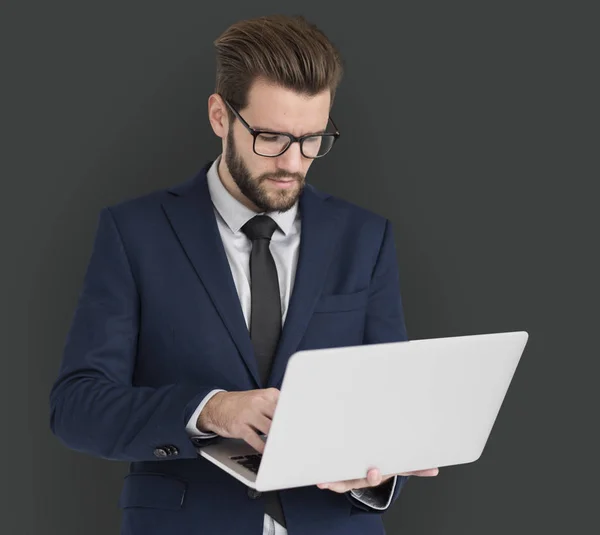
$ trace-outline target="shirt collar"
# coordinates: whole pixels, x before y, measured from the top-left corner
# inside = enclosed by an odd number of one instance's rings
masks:
[[[230,229],[235,233],[240,232],[241,227],[248,221],[259,214],[248,208],[230,194],[222,183],[218,173],[218,167],[222,155],[219,155],[213,163],[207,172],[207,179],[209,191],[214,206]],[[270,216],[277,223],[280,230],[286,235],[291,231],[298,212],[298,201],[294,206],[286,212],[272,211],[260,213]]]

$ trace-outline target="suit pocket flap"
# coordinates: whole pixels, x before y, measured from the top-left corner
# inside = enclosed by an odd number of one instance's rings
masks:
[[[363,307],[367,304],[368,296],[368,288],[349,294],[338,294],[322,295],[315,306],[314,312],[332,312],[353,310]]]
[[[176,510],[181,508],[184,500],[187,488],[187,482],[169,475],[149,473],[129,473],[125,478],[119,501],[119,508],[137,507],[141,507]]]

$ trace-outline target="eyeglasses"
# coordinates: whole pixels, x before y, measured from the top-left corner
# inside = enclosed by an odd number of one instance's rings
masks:
[[[276,132],[265,130],[258,130],[251,127],[226,99],[225,102],[235,115],[250,133],[253,137],[253,151],[258,155],[266,157],[277,157],[281,155],[290,147],[293,142],[299,142],[302,156],[312,159],[323,157],[329,152],[340,135],[340,134],[331,116],[329,119],[336,131],[332,133],[325,133],[311,134],[299,137],[293,136],[292,134]]]

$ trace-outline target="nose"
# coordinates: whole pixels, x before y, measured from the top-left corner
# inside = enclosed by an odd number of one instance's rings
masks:
[[[290,172],[302,174],[304,160],[304,156],[302,155],[299,143],[295,142],[287,149],[285,153],[278,157],[279,162],[279,167],[285,169]]]

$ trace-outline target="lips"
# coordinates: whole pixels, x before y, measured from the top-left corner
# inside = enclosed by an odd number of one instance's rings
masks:
[[[271,182],[276,185],[273,187],[277,187],[281,189],[290,189],[294,186],[297,181],[293,179],[291,180],[269,179],[267,179]]]

